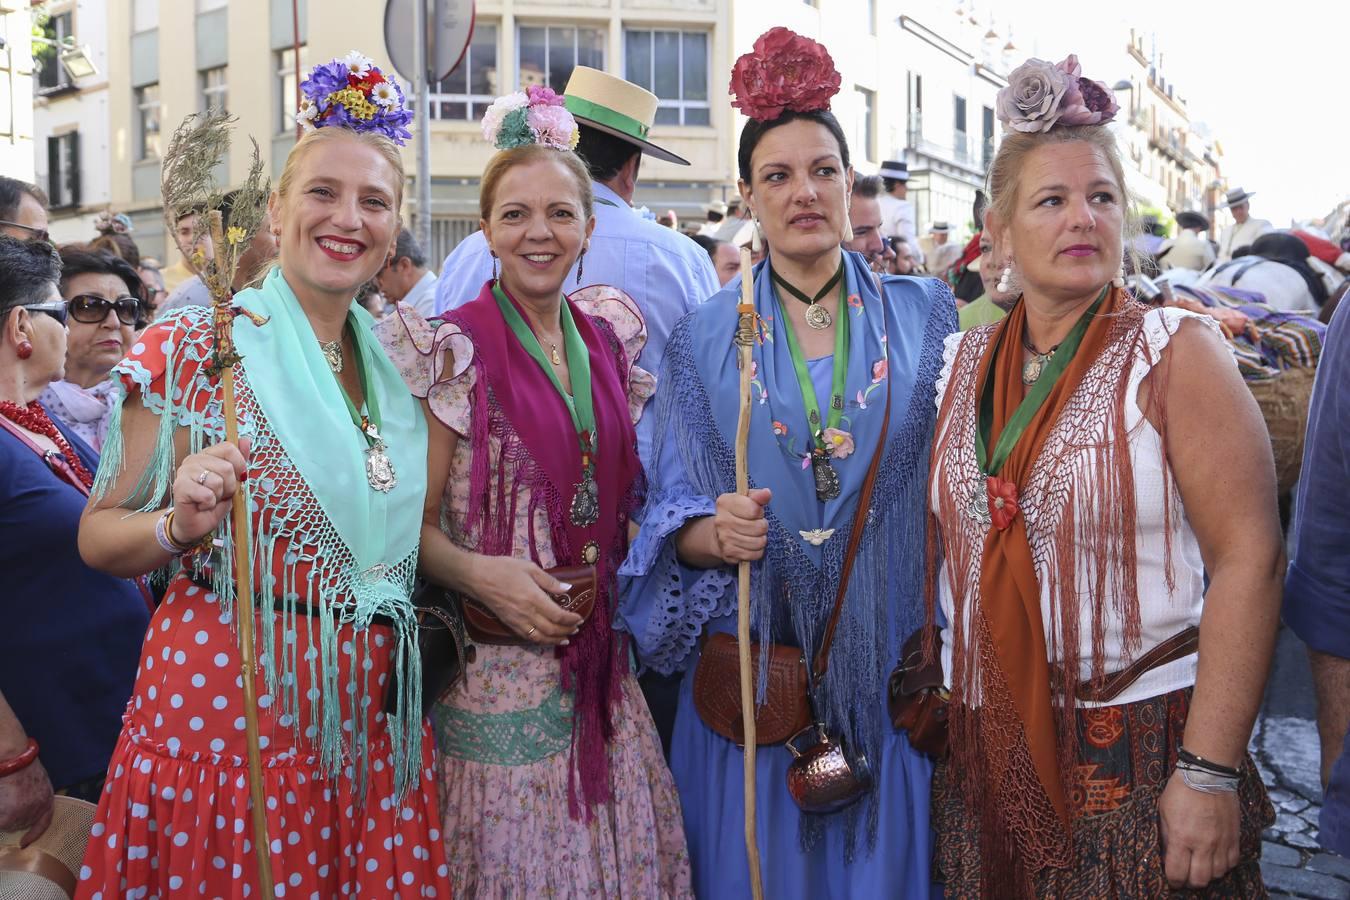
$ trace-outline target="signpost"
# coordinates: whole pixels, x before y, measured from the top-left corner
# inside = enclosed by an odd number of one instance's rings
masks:
[[[417,147],[416,218],[415,236],[424,253],[431,251],[430,111],[431,85],[450,76],[461,63],[471,40],[475,18],[475,0],[386,0],[384,31],[386,50],[397,71],[412,83]]]

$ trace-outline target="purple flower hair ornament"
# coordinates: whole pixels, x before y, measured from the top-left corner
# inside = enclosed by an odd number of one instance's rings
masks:
[[[1005,132],[1044,132],[1057,125],[1070,126],[1103,124],[1112,120],[1119,108],[1111,91],[1104,83],[1083,77],[1076,55],[1072,54],[1058,64],[1034,58],[1028,60],[1010,73],[1007,86],[997,94],[996,110]]]
[[[406,108],[404,92],[396,80],[385,76],[371,59],[356,51],[351,51],[346,57],[315,66],[301,85],[301,98],[296,120],[306,131],[333,126],[345,127],[357,132],[382,134],[401,147],[412,137],[408,127],[413,117],[412,111]]]

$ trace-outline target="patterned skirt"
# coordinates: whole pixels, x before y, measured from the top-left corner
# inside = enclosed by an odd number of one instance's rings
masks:
[[[1079,763],[1069,790],[1077,864],[1070,869],[1046,869],[1034,874],[1034,896],[1060,898],[1154,898],[1158,897],[1267,898],[1259,866],[1262,830],[1274,821],[1274,811],[1251,759],[1243,760],[1238,796],[1240,804],[1240,861],[1234,869],[1202,891],[1171,891],[1165,878],[1159,833],[1158,800],[1176,764],[1176,755],[1189,710],[1191,690],[1186,688],[1133,704],[1077,710]],[[937,874],[948,898],[1010,897],[1006,885],[996,890],[981,881],[980,815],[967,808],[957,775],[944,760],[935,770],[932,816],[938,835]]]

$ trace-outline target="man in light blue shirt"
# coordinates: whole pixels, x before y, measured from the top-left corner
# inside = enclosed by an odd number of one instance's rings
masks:
[[[593,179],[596,226],[582,264],[584,279],[579,284],[575,270],[564,283],[566,291],[597,284],[617,286],[633,298],[646,320],[647,342],[637,363],[659,377],[661,360],[671,331],[681,317],[720,289],[707,253],[688,237],[643,218],[631,205],[643,153],[685,166],[689,162],[645,140],[656,115],[657,96],[621,79],[586,67],[575,68],[563,99],[581,127],[577,152],[586,163]],[[493,272],[493,261],[481,230],[462,241],[444,261],[436,290],[436,311],[440,313],[473,300]],[[646,466],[651,442],[651,416],[643,416],[637,427],[639,455]]]

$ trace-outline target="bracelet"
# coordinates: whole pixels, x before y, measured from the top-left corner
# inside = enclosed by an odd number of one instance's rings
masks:
[[[1194,768],[1217,775],[1235,779],[1239,777],[1239,769],[1226,766],[1207,760],[1192,753],[1182,746],[1178,746],[1177,755],[1179,763],[1185,763]]]
[[[1177,769],[1187,787],[1199,792],[1210,794],[1230,793],[1234,794],[1238,792],[1239,782],[1236,777],[1222,776],[1187,765],[1178,763]]]
[[[36,740],[30,737],[24,750],[19,754],[11,759],[0,762],[0,778],[14,774],[30,766],[38,757],[39,746]]]
[[[162,549],[171,554],[177,556],[188,552],[195,545],[189,544],[182,544],[173,538],[171,528],[174,510],[171,506],[157,521],[155,528],[155,539]]]

